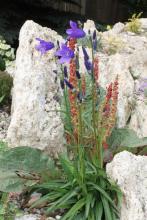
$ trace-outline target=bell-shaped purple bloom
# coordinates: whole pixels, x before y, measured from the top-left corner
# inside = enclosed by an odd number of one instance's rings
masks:
[[[85,33],[82,29],[78,28],[77,23],[72,21],[70,21],[70,26],[71,28],[66,30],[66,34],[67,33],[69,37],[74,38],[81,38],[85,37],[86,34]]]
[[[74,51],[69,48],[64,44],[62,44],[60,49],[57,51],[56,50],[55,56],[58,56],[60,58],[59,61],[61,64],[65,63],[69,63],[72,58],[74,58]]]
[[[54,48],[54,44],[51,42],[45,41],[39,38],[36,38],[37,41],[39,41],[39,44],[35,46],[36,50],[37,50],[42,53],[40,54],[42,55],[46,54],[45,53],[53,48]]]

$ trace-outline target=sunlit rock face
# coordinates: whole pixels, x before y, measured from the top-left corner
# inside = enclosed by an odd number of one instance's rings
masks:
[[[125,151],[116,155],[111,163],[107,164],[107,173],[111,180],[115,181],[121,189],[123,196],[121,210],[121,216],[120,220],[143,220],[147,219],[147,157],[145,156],[136,156],[126,151]]]
[[[45,56],[41,56],[41,54],[35,49],[35,45],[39,43],[35,40],[38,37],[47,41],[52,41],[56,44],[57,40],[62,41],[62,37],[61,37],[54,31],[48,28],[44,28],[37,24],[32,21],[27,21],[23,26],[20,31],[19,42],[19,47],[17,51],[15,72],[14,77],[14,85],[12,99],[12,111],[11,122],[8,130],[7,139],[9,146],[15,147],[16,146],[29,146],[43,150],[50,154],[56,154],[64,150],[63,143],[64,142],[63,135],[63,125],[60,116],[59,112],[55,111],[55,110],[59,109],[58,97],[58,93],[59,87],[56,81],[56,74],[52,71],[57,69],[54,57],[55,50],[53,49],[48,52]]]

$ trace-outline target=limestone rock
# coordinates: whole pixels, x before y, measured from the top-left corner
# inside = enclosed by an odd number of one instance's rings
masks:
[[[83,28],[86,34],[88,34],[88,32],[89,30],[92,34],[95,29],[96,31],[96,27],[94,21],[90,20],[87,20],[84,24],[84,28]]]
[[[59,109],[58,96],[58,83],[56,83],[56,74],[52,71],[57,69],[56,64],[54,58],[53,60],[55,50],[53,49],[46,54],[45,56],[41,56],[39,52],[34,48],[37,43],[36,38],[38,37],[45,40],[54,42],[56,46],[56,40],[63,41],[62,37],[60,36],[54,31],[48,28],[44,28],[37,24],[32,21],[27,21],[21,29],[19,39],[19,47],[17,51],[15,72],[14,81],[14,85],[12,97],[12,111],[11,122],[8,130],[7,139],[9,146],[15,147],[18,146],[29,146],[43,150],[51,154],[55,154],[64,150],[63,144],[64,140],[63,135],[63,125],[60,116],[59,112],[55,111],[55,110]]]
[[[40,220],[41,216],[37,215],[27,214],[29,215],[24,215],[19,217],[15,217],[15,220]]]
[[[136,156],[129,152],[125,151],[116,155],[111,163],[107,164],[107,173],[111,180],[115,181],[117,183],[121,190],[123,194],[123,198],[121,210],[121,216],[120,220],[146,220],[147,218],[147,157],[145,156]]]
[[[147,104],[143,101],[145,100],[137,100],[134,111],[132,112],[131,119],[129,124],[129,128],[135,130],[138,136],[141,137],[147,137]]]

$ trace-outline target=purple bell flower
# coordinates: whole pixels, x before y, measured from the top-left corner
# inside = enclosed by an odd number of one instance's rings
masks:
[[[62,44],[60,49],[57,51],[56,50],[55,56],[58,56],[60,58],[59,61],[61,64],[65,63],[69,63],[72,58],[74,58],[74,51],[69,48],[64,44]]]
[[[35,46],[36,50],[37,50],[42,53],[40,54],[42,55],[46,54],[45,53],[53,48],[54,48],[54,44],[51,42],[45,41],[39,38],[36,38],[37,41],[39,41],[39,44]]]
[[[82,29],[78,28],[77,23],[72,21],[70,21],[70,26],[71,28],[66,30],[67,35],[72,38],[77,38],[75,39],[80,38],[86,37],[85,36],[86,34],[85,33]]]

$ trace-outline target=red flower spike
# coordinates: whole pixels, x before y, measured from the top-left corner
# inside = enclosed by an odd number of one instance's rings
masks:
[[[98,83],[99,73],[99,60],[97,56],[96,58],[95,56],[93,65],[94,73],[94,77],[96,82]]]

